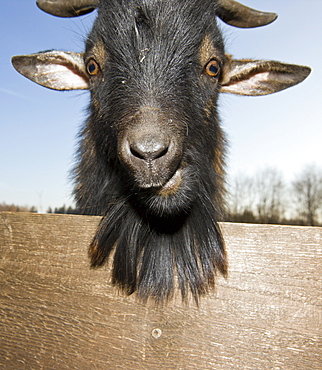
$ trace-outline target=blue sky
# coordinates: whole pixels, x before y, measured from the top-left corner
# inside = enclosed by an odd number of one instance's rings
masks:
[[[95,14],[75,19],[62,19],[48,15],[39,10],[33,0],[1,0],[0,79],[0,202],[13,203],[21,205],[34,205],[43,213],[49,208],[72,204],[72,183],[68,176],[74,162],[74,155],[77,145],[77,134],[86,114],[86,107],[89,96],[87,92],[58,92],[40,87],[18,74],[11,65],[10,59],[14,55],[31,53],[43,50],[54,49],[81,51],[85,37],[94,19]],[[322,66],[322,23],[320,19],[322,11],[322,0],[243,0],[244,4],[258,9],[277,12],[280,18],[272,24],[263,28],[242,30],[222,24],[228,52],[238,58],[270,59],[311,66],[313,71],[304,83],[279,93],[263,97],[239,97],[223,94],[220,101],[222,123],[229,140],[228,171],[230,175],[242,173],[251,175],[258,170],[269,166],[278,168],[288,180],[306,164],[315,163],[322,168]]]

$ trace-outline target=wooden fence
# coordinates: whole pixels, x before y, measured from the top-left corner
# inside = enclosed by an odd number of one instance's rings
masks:
[[[302,370],[322,369],[321,340],[321,284],[322,228],[277,226],[225,223],[221,225],[225,236],[230,264],[228,280],[219,276],[215,292],[202,299],[199,309],[192,302],[185,306],[178,296],[165,307],[156,307],[152,302],[145,305],[137,301],[135,296],[125,297],[109,284],[109,268],[90,270],[87,256],[87,246],[98,225],[99,217],[2,213],[0,217],[1,279],[0,302],[0,369],[148,369],[181,369],[185,370],[218,369],[287,369]]]

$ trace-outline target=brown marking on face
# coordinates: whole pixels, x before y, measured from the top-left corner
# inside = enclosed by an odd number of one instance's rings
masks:
[[[213,154],[212,164],[215,172],[218,176],[217,180],[219,185],[221,183],[223,189],[223,184],[225,176],[225,169],[224,171],[225,165],[225,161],[224,146],[225,140],[224,136],[222,132],[219,132],[220,137],[215,141],[217,141],[217,145],[215,150]]]
[[[182,182],[182,171],[178,170],[172,178],[158,191],[158,195],[160,195],[164,197],[166,197],[176,193],[180,187],[180,186]]]
[[[97,110],[99,110],[100,106],[99,101],[97,99],[93,98],[92,99],[92,103]]]
[[[211,58],[213,58],[217,55],[215,46],[211,37],[209,34],[206,34],[203,40],[199,49],[199,58],[200,64],[201,66],[205,66]]]
[[[203,39],[199,49],[199,54],[198,54],[200,65],[201,65],[203,69],[211,59],[215,59],[218,60],[221,65],[224,65],[226,60],[227,56],[223,54],[223,52],[215,47],[213,38],[210,34],[206,34]]]
[[[232,55],[228,54],[225,54],[225,56],[222,73],[221,75],[221,79],[220,84],[223,85],[229,81],[229,72],[231,67],[232,59]]]
[[[102,40],[100,40],[95,43],[95,44],[86,54],[86,59],[88,60],[91,58],[93,58],[99,65],[102,71],[103,70],[106,63],[106,61],[108,57],[105,49],[104,44]]]
[[[209,120],[213,115],[213,107],[214,103],[212,99],[208,99],[207,103],[206,104],[204,109],[207,117]],[[210,121],[206,121],[207,125],[209,122]]]
[[[225,173],[224,172],[223,168],[224,165],[222,157],[222,152],[218,149],[216,149],[214,153],[213,164],[214,169],[217,175],[218,173],[219,177],[220,178],[224,178]]]

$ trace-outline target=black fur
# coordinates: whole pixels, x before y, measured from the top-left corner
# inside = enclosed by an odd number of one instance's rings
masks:
[[[89,251],[92,267],[102,266],[114,250],[112,282],[129,294],[136,291],[144,301],[150,297],[162,302],[172,296],[177,275],[178,284],[185,299],[190,291],[196,300],[213,286],[217,271],[226,274],[227,264],[224,243],[217,222],[223,215],[223,170],[225,141],[219,123],[217,111],[218,80],[205,75],[200,55],[201,46],[207,36],[211,38],[218,62],[224,61],[224,48],[221,35],[215,21],[216,7],[214,0],[191,1],[183,0],[167,1],[145,0],[110,0],[101,2],[97,19],[86,45],[85,60],[92,57],[97,60],[95,45],[100,45],[100,49],[106,57],[100,64],[101,72],[91,80],[90,87],[92,96],[87,123],[82,133],[78,164],[75,170],[76,185],[75,192],[78,206],[82,213],[104,215]],[[174,191],[162,195],[159,188],[139,186],[131,170],[122,161],[119,154],[119,144],[123,137],[140,124],[142,107],[153,106],[160,129],[176,141],[180,155],[181,183]]]

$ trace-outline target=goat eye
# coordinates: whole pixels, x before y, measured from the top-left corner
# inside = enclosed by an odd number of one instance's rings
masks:
[[[97,75],[100,70],[100,68],[98,64],[94,59],[91,59],[87,62],[86,67],[88,74],[92,76]]]
[[[219,75],[220,69],[220,65],[218,61],[214,59],[213,59],[209,61],[205,68],[206,73],[210,76],[213,77],[217,77]]]

